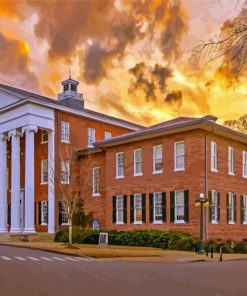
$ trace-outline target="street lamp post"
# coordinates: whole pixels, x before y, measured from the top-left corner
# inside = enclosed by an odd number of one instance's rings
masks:
[[[200,204],[200,245],[198,254],[199,253],[205,253],[204,247],[203,244],[203,205],[205,202],[205,197],[203,193],[201,193],[200,196],[199,200]]]

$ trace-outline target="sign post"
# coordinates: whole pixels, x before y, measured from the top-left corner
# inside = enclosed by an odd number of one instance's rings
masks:
[[[101,232],[99,235],[99,246],[102,247],[108,247],[108,233],[104,232],[105,233]]]

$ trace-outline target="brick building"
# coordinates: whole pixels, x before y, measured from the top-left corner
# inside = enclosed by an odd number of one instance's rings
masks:
[[[75,149],[82,180],[85,184],[82,194],[86,214],[92,211],[94,219],[94,228],[123,230],[140,229],[174,229],[191,232],[198,234],[199,226],[199,209],[193,204],[202,192],[209,199],[210,207],[204,211],[205,233],[210,238],[219,237],[240,239],[247,236],[247,136],[215,123],[217,118],[210,116],[199,118],[181,117],[149,127],[145,127],[86,109],[82,95],[77,92],[78,82],[70,78],[63,82],[63,92],[58,96],[58,100],[51,99],[19,89],[0,84],[0,232],[14,234],[44,232],[54,233],[61,226],[67,224],[66,210],[57,194],[50,176],[55,171],[59,171],[63,177],[65,169],[69,171],[70,163],[62,158],[63,151],[69,147]],[[69,183],[70,177],[68,176],[60,182]]]

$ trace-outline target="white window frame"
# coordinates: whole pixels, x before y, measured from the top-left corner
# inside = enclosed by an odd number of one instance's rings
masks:
[[[229,220],[228,224],[234,225],[235,223],[234,219],[235,220],[236,220],[235,213],[235,209],[234,211],[235,206],[234,201],[235,200],[234,197],[234,193],[232,192],[228,192],[229,196],[232,200],[232,201],[231,205],[232,203],[231,211],[231,216],[233,219],[234,220]]]
[[[61,210],[62,211],[61,213],[62,217],[62,221],[61,225],[69,225],[68,216],[68,208],[66,204],[65,205],[62,201],[60,202],[59,203],[59,214]]]
[[[61,163],[61,184],[70,184],[70,161],[68,160],[62,160]]]
[[[124,178],[124,152],[120,152],[116,153],[116,179],[123,178]],[[121,172],[122,170],[122,174],[120,174]]]
[[[216,190],[212,190],[211,192],[212,204],[210,205],[211,207],[212,215],[212,219],[211,224],[218,224],[218,192]],[[213,217],[213,207],[214,209],[214,220]]]
[[[184,215],[185,217],[185,191],[183,190],[178,190],[174,192],[174,224],[182,224],[186,223],[184,219],[177,219],[178,217],[178,207],[183,207]],[[183,206],[179,205],[178,206],[177,199],[177,195],[181,193],[183,193]]]
[[[116,198],[116,224],[124,224],[124,196],[122,195],[117,195]],[[118,215],[121,210],[122,212],[122,221],[119,221],[118,219]],[[119,206],[121,200],[122,205],[120,208]]]
[[[47,184],[48,182],[48,159],[43,159],[45,160],[41,160],[41,184]],[[46,162],[47,171],[44,171],[45,165]],[[45,179],[45,175],[47,175],[47,176]]]
[[[137,148],[139,149],[134,149],[134,175],[132,176],[142,176],[143,174],[143,170],[142,165],[143,161],[142,152],[142,148]],[[137,170],[137,166],[138,162],[140,164],[141,172],[136,172]],[[137,152],[141,153],[140,154],[139,158],[140,158],[139,162],[136,158],[137,158],[136,155]]]
[[[49,143],[48,142],[48,131],[46,130],[41,130],[41,144]],[[47,137],[47,139],[43,139],[46,137]]]
[[[41,210],[40,208],[41,212],[40,214],[41,216],[41,225],[46,226],[48,223],[48,201],[46,200],[42,201],[41,202]]]
[[[143,220],[142,213],[142,194],[134,194],[134,224],[143,224],[142,218]],[[136,218],[137,210],[141,210],[141,220],[137,220]],[[140,201],[136,200],[139,199],[140,199]]]
[[[94,167],[93,170],[93,196],[100,196],[100,167]]]
[[[64,143],[70,143],[70,126],[69,122],[63,121],[61,121],[61,142]]]
[[[242,151],[242,172],[243,178],[247,178],[247,151]]]
[[[104,140],[107,140],[112,138],[112,133],[107,131],[105,131],[104,134]]]
[[[158,174],[163,173],[163,146],[161,145],[155,145],[157,146],[153,146],[153,174]],[[158,149],[161,149],[161,158],[159,158],[157,157],[157,153],[156,153]],[[162,168],[158,170],[156,170],[156,164],[160,164],[161,163]]]
[[[216,172],[218,172],[217,157],[217,143],[215,141],[211,141],[211,171]]]
[[[228,147],[228,174],[234,176],[234,151],[233,147],[229,146]]]
[[[157,192],[153,193],[153,224],[163,224],[162,209],[162,192]],[[159,210],[160,208],[161,214],[161,220],[156,220],[156,210]],[[156,204],[156,199],[157,199],[160,198],[160,205],[158,206],[156,206],[157,202]]]
[[[96,135],[95,137],[96,133],[95,128],[88,128],[88,147],[94,147],[94,146],[93,144],[95,143]]]
[[[185,142],[183,141],[178,141],[180,142],[175,142],[174,145],[174,171],[184,171],[185,169]],[[177,158],[180,158],[178,157],[183,157],[183,165],[184,163],[183,167],[177,167],[177,162],[178,164]],[[178,144],[183,144],[183,153],[179,154],[177,152],[177,145],[180,145]]]
[[[244,216],[243,224],[246,225],[247,225],[247,194],[243,194],[243,202]]]

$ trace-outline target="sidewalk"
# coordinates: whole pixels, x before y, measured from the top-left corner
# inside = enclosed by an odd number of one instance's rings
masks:
[[[87,256],[95,258],[102,258],[117,261],[115,260],[128,261],[141,261],[170,263],[174,263],[195,262],[200,261],[215,262],[219,261],[219,254],[215,253],[213,260],[210,256],[202,255],[198,255],[193,252],[170,250],[163,250],[154,248],[140,247],[114,246],[104,247],[100,247],[97,245],[88,245],[76,244],[71,248],[64,243],[50,242],[12,242],[10,243],[5,243],[4,245],[23,247],[42,250],[76,256]],[[247,254],[223,254],[223,261],[228,260],[247,260]]]

